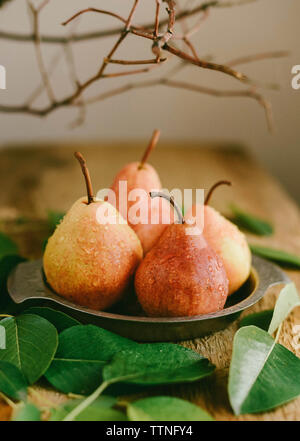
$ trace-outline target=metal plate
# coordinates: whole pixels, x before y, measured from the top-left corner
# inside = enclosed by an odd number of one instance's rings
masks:
[[[223,310],[213,313],[198,316],[173,318],[153,318],[145,317],[139,309],[134,293],[130,293],[124,301],[108,312],[92,310],[75,304],[57,295],[47,284],[44,279],[41,260],[19,264],[12,272],[8,280],[8,291],[13,301],[18,304],[25,303],[29,306],[48,306],[62,311],[84,323],[94,324],[123,336],[140,342],[172,341],[186,340],[207,335],[223,329],[236,319],[242,311],[250,307],[260,300],[271,286],[282,283],[290,282],[289,277],[277,266],[257,256],[253,256],[253,264],[250,277],[240,289],[229,297]]]

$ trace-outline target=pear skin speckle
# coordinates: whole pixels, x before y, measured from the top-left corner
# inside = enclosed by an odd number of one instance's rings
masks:
[[[135,287],[138,299],[143,309],[149,316],[162,317],[178,317],[199,315],[217,311],[223,308],[228,294],[228,280],[222,260],[207,243],[203,236],[195,236],[187,235],[185,230],[186,224],[173,224],[166,229],[155,246],[150,250],[138,268],[135,277]]]
[[[127,218],[128,223],[139,237],[145,254],[151,249],[168,226],[168,224],[164,222],[164,218],[167,218],[170,211],[170,223],[174,223],[174,213],[168,201],[161,199],[158,203],[157,208],[151,205],[151,199],[149,195],[147,202],[148,204],[148,220],[147,224],[134,224]],[[139,168],[140,164],[139,162],[133,162],[124,166],[116,176],[112,185],[111,188],[116,194],[116,207],[118,210],[119,204],[119,181],[127,181],[127,193],[134,189],[144,189],[148,195],[153,190],[160,190],[162,187],[159,177],[155,169],[148,163],[144,164],[143,169]],[[128,201],[128,215],[130,208],[134,205],[135,201]],[[158,218],[158,223],[151,222],[151,218],[155,218],[156,213]],[[127,213],[121,211],[121,215],[125,218]]]
[[[204,206],[204,227],[203,234],[208,243],[211,247],[218,255],[222,259],[229,282],[229,295],[233,293],[240,288],[249,276],[251,268],[251,254],[245,235],[231,222],[224,217],[213,208],[209,206]],[[194,205],[186,215],[186,219],[189,219],[195,209]]]
[[[99,201],[86,205],[86,198],[80,198],[71,208],[48,241],[44,254],[43,263],[45,274],[48,282],[58,294],[78,304],[98,310],[105,310],[115,303],[121,298],[132,278],[133,273],[142,259],[143,253],[141,244],[137,236],[127,224],[113,225],[103,225],[98,223],[96,213],[98,206],[106,202]]]

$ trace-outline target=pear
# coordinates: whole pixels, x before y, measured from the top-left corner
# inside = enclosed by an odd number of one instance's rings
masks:
[[[116,207],[136,233],[140,240],[145,254],[152,248],[168,225],[174,221],[174,214],[172,208],[170,211],[170,204],[165,200],[161,199],[158,204],[151,204],[150,192],[156,190],[160,190],[162,187],[160,179],[156,171],[147,161],[151,153],[155,147],[159,139],[160,134],[160,130],[154,130],[151,140],[143,156],[141,162],[135,162],[125,165],[116,176],[111,187],[116,196]],[[120,181],[127,181],[127,199],[129,194],[132,190],[141,189],[145,191],[147,196],[146,202],[148,205],[148,217],[144,223],[136,223],[130,220],[130,209],[136,202],[128,200],[127,211],[120,202]],[[151,220],[157,218],[156,224]]]
[[[204,208],[204,225],[203,234],[210,247],[222,258],[229,282],[229,296],[240,288],[249,277],[251,268],[251,253],[245,235],[233,223],[228,220],[217,211],[208,205],[213,192],[219,185],[231,185],[230,181],[219,181],[211,188],[206,198]],[[192,207],[186,216],[187,221],[194,215],[196,207]]]
[[[43,261],[44,271],[47,281],[55,292],[73,302],[97,310],[105,310],[121,299],[143,255],[142,247],[138,238],[134,232],[120,216],[116,209],[107,202],[95,199],[93,195],[91,181],[84,159],[80,153],[76,152],[75,155],[82,167],[86,182],[88,196],[78,199],[70,209],[49,240],[45,250]],[[109,211],[120,222],[106,224],[99,222],[98,209]]]
[[[188,226],[185,222],[175,202],[171,200],[180,218],[180,223],[174,223],[166,228],[156,244],[147,254],[139,266],[135,276],[135,288],[138,299],[143,309],[149,316],[160,317],[173,317],[192,316],[214,312],[223,309],[228,293],[228,280],[222,260],[207,243],[203,235],[190,235],[187,231]]]

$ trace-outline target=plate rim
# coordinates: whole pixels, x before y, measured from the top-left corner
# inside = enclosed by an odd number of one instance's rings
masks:
[[[277,284],[291,282],[288,276],[279,266],[253,254],[251,270],[254,274],[256,284],[252,293],[247,297],[237,304],[218,311],[206,314],[194,316],[172,317],[158,317],[132,316],[102,311],[94,310],[74,303],[60,296],[45,283],[43,276],[43,268],[42,259],[18,264],[10,274],[7,282],[8,290],[10,296],[14,302],[20,304],[29,300],[46,300],[60,305],[65,308],[70,309],[79,313],[91,315],[98,318],[128,322],[133,322],[157,324],[177,324],[190,323],[220,318],[239,313],[257,303],[265,294],[270,287]],[[35,266],[35,271],[39,269],[43,287],[43,295],[35,295],[23,297],[14,292],[14,276],[21,265],[27,265]]]

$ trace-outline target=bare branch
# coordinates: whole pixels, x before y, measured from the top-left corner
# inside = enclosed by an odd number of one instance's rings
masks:
[[[160,59],[154,58],[155,59],[141,60],[125,60],[111,59],[110,58],[109,63],[115,64],[128,65],[132,65],[151,64],[156,64],[159,62],[163,62],[167,60],[167,58]]]
[[[44,0],[37,9],[35,8],[31,1],[28,0],[28,4],[32,13],[33,17],[33,32],[35,45],[36,55],[37,61],[42,79],[49,98],[50,102],[55,102],[55,96],[48,76],[46,67],[45,66],[41,49],[41,40],[39,26],[39,14],[43,9],[49,2],[49,0]]]
[[[269,131],[272,132],[274,128],[272,113],[272,109],[271,105],[261,94],[257,93],[254,89],[242,90],[232,90],[226,91],[209,88],[204,87],[183,82],[171,80],[165,79],[167,80],[162,81],[162,84],[175,88],[179,88],[209,95],[217,97],[248,97],[254,99],[264,108]]]
[[[161,48],[173,37],[175,21],[175,2],[172,0],[163,0],[163,2],[167,2],[168,6],[167,10],[169,17],[167,25],[167,29],[165,33],[161,36],[156,37],[152,47],[152,51],[159,59],[161,55]]]
[[[127,36],[130,28],[132,19],[135,11],[137,7],[139,0],[134,0],[134,2],[133,6],[125,23],[125,27],[121,33],[121,34],[117,41],[107,56],[107,57],[104,58],[101,66],[97,76],[99,79],[103,74],[103,73],[107,66],[110,60],[122,42]]]
[[[84,14],[88,12],[93,12],[108,15],[118,19],[119,20],[126,24],[126,19],[117,14],[116,13],[105,10],[94,8],[90,7],[80,11],[74,15],[64,22],[63,21],[62,25],[65,26],[75,19]]]
[[[167,78],[161,78],[159,79],[128,84],[119,88],[113,89],[87,100],[86,104],[91,104],[105,100],[114,96],[122,94],[130,90],[134,89],[150,87],[162,85],[174,88],[177,88],[221,98],[229,97],[234,98],[242,98],[242,97],[254,99],[262,106],[265,112],[268,128],[271,133],[274,128],[271,105],[263,96],[252,89],[242,90],[220,90],[192,84],[186,82],[171,80]]]
[[[203,20],[207,18],[210,9],[214,7],[229,7],[249,3],[256,0],[216,1],[209,1],[194,8],[176,12],[174,0],[154,0],[156,5],[154,23],[141,26],[133,25],[133,19],[140,0],[134,0],[127,19],[116,13],[96,8],[88,8],[76,13],[63,24],[69,23],[86,12],[93,12],[111,16],[122,22],[123,28],[78,35],[69,35],[65,37],[40,37],[38,15],[50,0],[43,0],[38,8],[31,7],[35,19],[33,32],[31,36],[17,36],[17,41],[27,41],[34,40],[43,83],[32,95],[26,104],[18,106],[0,105],[0,112],[17,113],[25,113],[42,117],[59,108],[70,106],[79,108],[80,114],[75,122],[76,126],[84,121],[86,105],[126,92],[133,89],[158,85],[184,89],[217,97],[248,97],[254,99],[264,108],[269,126],[272,127],[272,116],[269,102],[253,88],[245,90],[234,90],[224,91],[173,80],[170,78],[186,65],[195,65],[201,68],[222,72],[244,83],[254,84],[246,75],[234,69],[234,65],[270,58],[276,58],[287,54],[282,51],[270,52],[237,58],[225,64],[219,64],[198,56],[197,51],[190,39],[193,34],[197,32]],[[118,38],[109,52],[103,59],[98,71],[82,83],[78,81],[71,44],[72,42],[118,34]],[[70,95],[55,101],[49,78],[59,60],[50,65],[48,72],[44,63],[41,51],[41,41],[52,43],[63,43],[71,78],[74,85],[74,90]],[[168,58],[160,58],[163,49],[182,61],[164,78],[143,81],[133,84],[128,84],[105,92],[88,100],[83,98],[83,93],[93,84],[99,80],[146,73],[159,65]],[[113,58],[117,50],[129,33],[153,42],[152,47],[155,58],[137,60],[135,59],[129,60]],[[142,68],[117,72],[105,72],[109,64],[128,65],[146,65]],[[45,88],[51,103],[43,108],[34,107],[33,102]],[[174,38],[181,40],[187,46],[192,55],[181,50],[169,43]],[[198,15],[199,17],[193,27],[189,29],[185,22],[186,18]],[[175,36],[174,29],[176,20],[183,25],[183,33]],[[167,19],[160,20],[161,6],[164,2],[167,6]],[[5,36],[0,31],[0,38]],[[12,34],[8,37],[13,39]],[[260,84],[256,82],[255,87]]]
[[[89,32],[71,36],[69,36],[41,35],[41,43],[54,44],[64,44],[68,42],[74,42],[74,43],[83,41],[109,37],[120,34],[124,28],[117,28],[100,31]],[[178,23],[181,19],[190,17],[198,14],[199,12],[204,11],[210,8],[224,8],[234,6],[238,6],[253,2],[258,0],[247,0],[228,2],[225,3],[221,1],[213,0],[215,1],[209,1],[198,6],[190,10],[184,10],[176,15],[176,20]],[[0,31],[0,39],[5,39],[17,41],[28,42],[34,41],[34,34],[23,34],[11,32]],[[144,29],[153,29],[153,23],[147,23],[137,28]],[[159,29],[167,24],[169,19],[165,19],[160,22]]]
[[[43,81],[41,81],[41,82],[37,87],[29,96],[26,101],[26,106],[31,106],[36,100],[43,92],[45,90],[45,86]],[[48,77],[49,77],[53,74],[62,58],[62,53],[63,53],[61,49],[59,49],[50,62],[48,70]]]
[[[245,56],[240,57],[229,61],[225,64],[230,67],[234,66],[263,60],[270,59],[280,58],[289,56],[291,54],[287,51],[272,51],[274,52],[269,52],[261,53]]]
[[[231,67],[220,64],[210,62],[196,58],[192,57],[184,52],[172,46],[165,44],[163,47],[164,50],[166,50],[174,55],[193,64],[205,69],[208,69],[217,71],[222,72],[227,75],[231,76],[240,81],[246,83],[250,83],[250,79],[246,75],[231,68]]]
[[[154,29],[154,36],[157,37],[158,37],[159,27],[159,16],[160,12],[161,0],[155,0],[156,2],[155,22]]]
[[[124,76],[132,75],[149,72],[152,69],[156,67],[157,67],[158,63],[157,62],[155,66],[149,66],[145,68],[127,71],[124,71],[106,74],[102,74],[101,77],[104,78],[112,78]]]

